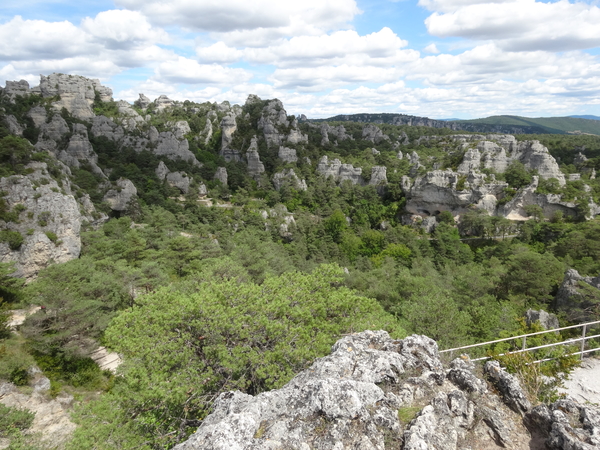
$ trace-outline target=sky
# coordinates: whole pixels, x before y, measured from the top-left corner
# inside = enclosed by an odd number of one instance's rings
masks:
[[[354,113],[373,112],[401,113],[434,118],[475,118],[504,114],[539,117],[585,114],[600,115],[600,1],[470,0],[168,0],[3,0],[0,9],[0,80],[27,80],[31,86],[39,85],[39,76],[57,72],[96,78],[113,89],[114,98],[132,102],[142,93],[153,99],[163,94],[177,100],[244,103],[249,94],[281,99],[288,113],[315,118]]]

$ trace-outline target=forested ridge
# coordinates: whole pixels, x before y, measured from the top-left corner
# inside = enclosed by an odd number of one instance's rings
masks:
[[[51,108],[52,100],[34,95],[2,99],[3,117],[12,116],[22,128],[19,137],[5,122],[0,129],[0,175],[10,181],[46,170],[37,187],[56,184],[54,193],[91,201],[94,211],[82,225],[80,257],[44,268],[27,284],[13,277],[14,265],[0,264],[2,311],[36,305],[44,307],[26,319],[17,336],[8,329],[8,314],[0,315],[0,379],[26,386],[29,366],[36,364],[51,381],[50,396],[69,391],[77,398],[73,419],[79,425],[66,449],[169,449],[191,434],[211,410],[211,404],[221,392],[237,389],[253,394],[282,386],[317,358],[325,355],[340,336],[369,329],[386,330],[396,339],[414,333],[428,335],[444,349],[519,334],[528,329],[522,318],[528,308],[556,312],[563,325],[600,318],[600,291],[581,283],[585,302],[557,310],[556,294],[568,268],[593,278],[600,273],[600,220],[590,216],[589,204],[599,203],[600,183],[589,174],[600,167],[600,139],[593,136],[541,135],[537,137],[559,161],[562,174],[581,172],[584,176],[559,185],[556,179],[540,179],[537,193],[558,195],[575,213],[546,216],[539,205],[525,207],[530,220],[514,221],[473,207],[457,216],[450,211],[439,211],[430,230],[404,218],[407,200],[401,177],[415,178],[437,169],[457,170],[466,150],[443,137],[457,133],[446,129],[388,125],[378,126],[387,139],[365,139],[363,123],[343,122],[344,131],[352,139],[331,138],[325,143],[319,127],[309,122],[293,125],[295,117],[285,117],[277,132],[291,134],[295,127],[307,140],[284,145],[298,156],[295,162],[280,158],[280,145],[270,146],[259,125],[268,101],[247,102],[236,116],[236,127],[226,148],[247,149],[255,135],[263,172],[249,173],[249,159],[226,157],[222,129],[205,133],[211,113],[220,122],[232,106],[183,102],[161,110],[153,104],[130,108],[145,119],[129,127],[130,135],[141,139],[152,126],[160,133],[168,133],[178,121],[186,121],[190,128],[181,139],[199,164],[158,154],[151,145],[144,149],[124,145],[92,131],[92,122]],[[0,198],[1,241],[15,253],[38,228],[57,246],[60,237],[46,226],[57,218],[9,205],[3,194]],[[99,172],[84,160],[66,170],[56,156],[73,138],[74,123],[86,128]],[[59,115],[70,129],[52,151],[32,146],[42,140],[29,111],[39,105],[47,111],[46,125]],[[484,175],[505,183],[505,204],[529,186],[538,173],[514,162],[503,174],[484,169]],[[354,184],[324,176],[313,169],[324,154],[361,168],[364,182]],[[117,375],[99,369],[88,356],[100,344],[123,355]],[[95,97],[92,110],[127,128],[122,105]],[[122,193],[124,178],[131,182],[137,192],[117,211],[107,199]],[[185,172],[186,191],[158,175],[157,168],[162,162],[171,173]],[[276,189],[271,176],[291,170],[306,183],[305,190],[290,177]],[[387,168],[386,185],[368,184],[373,166]],[[12,449],[38,448],[23,441],[17,426]],[[17,225],[34,219],[35,227],[23,232]],[[227,181],[215,177],[220,167],[226,169]],[[465,189],[466,176],[456,182],[458,191]],[[420,158],[417,166],[407,156],[414,152]],[[585,161],[575,161],[579,151],[586,155]]]

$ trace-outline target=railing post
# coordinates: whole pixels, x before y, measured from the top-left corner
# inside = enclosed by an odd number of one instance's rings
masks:
[[[582,339],[581,344],[581,349],[580,360],[583,360],[584,355],[583,353],[585,345],[586,329],[587,325],[583,325]]]
[[[527,340],[526,336],[523,337],[523,341],[522,350],[524,351],[526,348],[526,338]]]

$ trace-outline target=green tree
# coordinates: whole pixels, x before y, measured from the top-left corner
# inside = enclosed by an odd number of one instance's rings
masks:
[[[310,274],[289,272],[277,277],[268,277],[262,285],[248,283],[240,284],[237,279],[211,279],[201,283],[190,281],[182,287],[185,293],[170,288],[139,298],[134,308],[123,311],[112,323],[105,336],[110,347],[124,354],[125,362],[122,367],[123,380],[117,386],[121,407],[131,415],[148,437],[163,444],[173,435],[181,438],[206,415],[218,393],[234,389],[255,393],[282,386],[317,357],[327,354],[331,346],[341,334],[369,329],[386,329],[396,336],[405,335],[393,318],[383,311],[375,300],[359,296],[356,292],[342,286],[343,272],[338,266],[324,265]]]
[[[518,161],[513,161],[508,167],[505,172],[504,175],[507,182],[511,187],[518,189],[524,187],[528,185],[532,182],[532,174],[528,172],[524,165]]]

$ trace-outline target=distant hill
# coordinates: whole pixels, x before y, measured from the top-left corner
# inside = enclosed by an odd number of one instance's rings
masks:
[[[600,116],[590,115],[572,115],[567,117],[578,118],[591,120],[595,120],[600,121]]]
[[[537,118],[504,115],[470,120],[459,120],[445,119],[439,120],[402,114],[380,113],[376,114],[366,113],[361,114],[339,115],[327,119],[313,120],[315,122],[325,121],[329,122],[336,121],[342,122],[346,121],[364,123],[374,123],[398,125],[423,126],[438,128],[448,128],[456,131],[460,130],[479,133],[535,134],[587,134],[600,135],[600,117],[594,116]]]
[[[468,120],[464,120],[453,122],[460,126],[475,125],[484,125],[494,127],[503,126],[514,127],[527,127],[536,128],[542,131],[536,131],[536,133],[565,134],[589,134],[600,135],[600,122],[597,120],[591,120],[586,118],[572,117],[531,118],[516,116],[501,115],[503,116],[493,116],[480,119]]]

